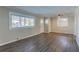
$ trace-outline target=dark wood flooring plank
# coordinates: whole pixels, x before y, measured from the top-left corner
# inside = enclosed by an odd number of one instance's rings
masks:
[[[22,40],[8,44],[0,47],[0,51],[3,52],[75,52],[79,51],[79,49],[76,42],[75,37],[74,35],[68,34],[53,33],[48,33],[50,34],[44,33],[42,34],[40,34],[32,37],[26,38]]]

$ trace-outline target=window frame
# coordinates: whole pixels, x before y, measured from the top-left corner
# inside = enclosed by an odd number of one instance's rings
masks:
[[[57,26],[60,27],[68,27],[69,23],[68,22],[68,18],[62,17],[64,18],[57,19]],[[66,24],[64,20],[61,19],[66,19]],[[62,24],[62,25],[59,24],[64,23],[67,25]],[[62,21],[61,23],[59,22]]]
[[[23,28],[31,28],[35,26],[35,17],[33,16],[24,15],[19,13],[9,12],[9,29],[13,29]],[[21,21],[21,17],[27,18],[32,18],[34,21],[34,25],[32,26],[22,26]],[[17,16],[19,16],[20,18],[20,27],[15,27],[13,28],[12,25],[12,15]],[[25,24],[25,19],[24,22]]]

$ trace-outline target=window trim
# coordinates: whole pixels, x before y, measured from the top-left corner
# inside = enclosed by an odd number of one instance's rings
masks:
[[[34,25],[35,23],[35,17],[33,16],[24,15],[19,13],[11,12],[9,12],[9,29],[13,29],[26,28],[33,28],[33,26],[24,26],[12,28],[12,15],[22,17],[24,17],[27,18],[25,17],[29,18],[33,18],[34,20]]]
[[[57,19],[57,26],[60,27],[68,27],[69,23],[68,25],[68,18],[62,17],[64,18]],[[66,26],[62,25],[64,26],[59,25],[59,20],[61,20],[62,19],[67,19],[67,26]]]

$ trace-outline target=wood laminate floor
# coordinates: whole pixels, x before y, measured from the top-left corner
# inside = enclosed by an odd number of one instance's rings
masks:
[[[45,33],[41,34],[31,37],[25,39],[15,42],[5,45],[0,47],[0,51],[3,52],[75,52],[79,51],[79,48],[78,47],[74,36],[69,34],[62,34],[56,33],[52,33],[46,34],[48,33]]]

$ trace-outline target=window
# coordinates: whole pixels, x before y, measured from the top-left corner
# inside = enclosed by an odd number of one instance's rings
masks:
[[[19,16],[16,16],[12,15],[12,26],[13,28],[18,27],[20,27],[20,21]]]
[[[22,28],[23,27],[25,26],[25,21],[24,17],[21,17],[20,20]]]
[[[34,20],[36,20],[32,17],[28,17],[26,16],[22,17],[24,16],[18,16],[14,14],[10,14],[10,19],[11,25],[10,23],[11,27],[9,28],[13,28],[22,27],[33,27],[34,25]]]
[[[61,18],[57,20],[57,26],[62,27],[67,27],[68,25],[68,19],[66,18]]]
[[[48,19],[46,17],[45,22],[45,24],[48,24]]]
[[[34,19],[30,18],[25,18],[25,26],[34,26]]]

